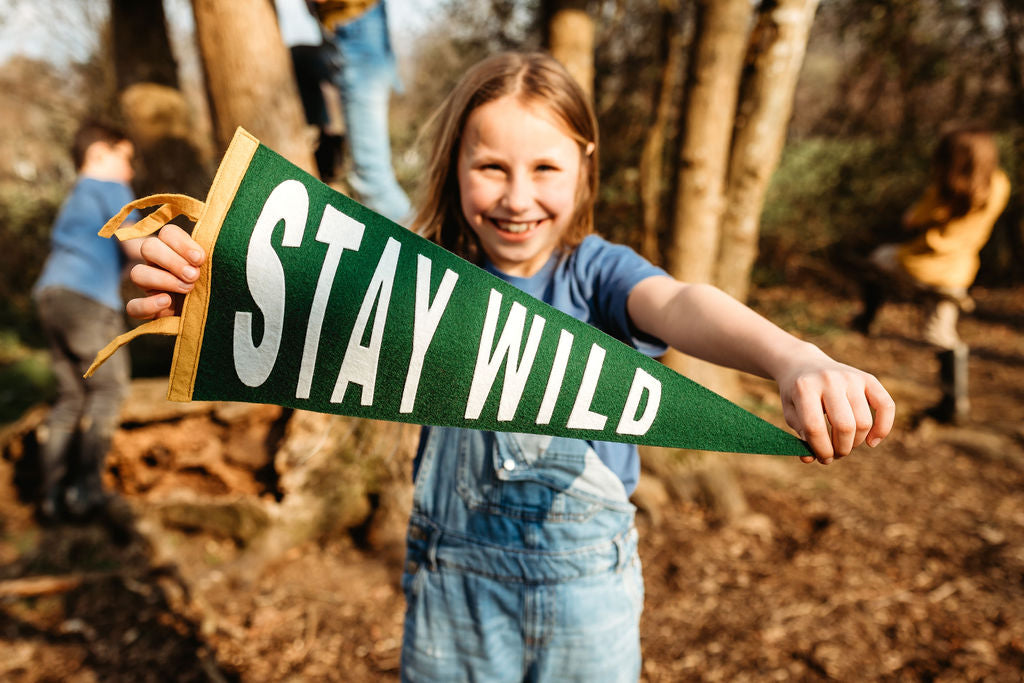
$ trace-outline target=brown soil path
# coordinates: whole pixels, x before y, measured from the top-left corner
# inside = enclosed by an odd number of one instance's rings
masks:
[[[855,311],[852,301],[781,287],[760,292],[754,305],[772,319],[821,345],[835,357],[878,374],[898,402],[897,430],[883,445],[827,467],[759,456],[733,456],[753,513],[739,523],[723,527],[699,504],[675,501],[656,518],[639,516],[647,593],[643,630],[646,681],[841,680],[1021,681],[1024,668],[1024,289],[975,292],[979,310],[960,324],[973,351],[971,371],[974,412],[970,423],[954,429],[914,417],[937,398],[935,356],[914,340],[915,313],[903,304],[884,309],[878,334],[870,340],[844,330],[844,323]],[[33,520],[31,507],[17,499],[18,461],[0,458],[0,680],[25,682],[133,680],[396,681],[403,609],[395,554],[367,553],[347,537],[302,544],[255,572],[237,572],[238,544],[186,526],[164,534],[158,548],[146,541],[146,520],[133,519],[134,502],[176,483],[157,479],[159,457],[122,482],[127,500],[118,513],[123,529],[115,534],[101,524],[41,529]],[[76,585],[29,597],[10,594],[22,579],[74,577]],[[174,454],[177,438],[203,441],[204,417],[186,429],[160,431],[161,453]],[[749,379],[758,412],[777,421],[780,412],[771,387]],[[200,468],[180,470],[202,479]],[[218,481],[235,481],[226,468]]]

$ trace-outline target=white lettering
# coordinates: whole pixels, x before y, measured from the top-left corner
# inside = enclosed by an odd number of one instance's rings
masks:
[[[466,419],[478,419],[489,394],[502,361],[506,360],[504,382],[500,399],[497,420],[508,421],[513,419],[536,355],[545,322],[542,317],[535,315],[531,323],[525,350],[520,362],[519,353],[525,324],[526,308],[517,302],[513,303],[500,338],[492,354],[491,350],[502,298],[500,293],[492,289],[490,293],[489,302],[465,414]]]
[[[608,417],[590,410],[593,400],[602,368],[605,355],[605,350],[595,343],[592,345],[578,393],[567,423],[567,428],[580,429],[600,430],[604,429]]]
[[[388,312],[401,244],[396,239],[389,238],[371,280],[357,316],[331,399],[332,404],[343,400],[349,382],[362,385],[361,405],[372,405],[384,328]],[[364,347],[361,343],[375,302],[377,306],[369,345]]]
[[[241,311],[235,313],[233,336],[233,357],[235,370],[239,378],[246,386],[257,387],[263,384],[272,372],[278,353],[283,332],[285,300],[285,279],[283,267],[271,243],[272,234],[279,222],[284,221],[283,247],[299,247],[301,243],[308,214],[309,199],[305,186],[297,180],[286,180],[277,186],[268,197],[253,229],[246,254],[246,277],[249,290],[256,305],[263,317],[263,334],[259,345],[254,341],[253,312]]]
[[[459,275],[447,268],[431,305],[430,300],[431,260],[420,254],[417,258],[417,281],[415,299],[412,352],[400,406],[399,413],[410,413],[413,409],[422,371],[424,358],[447,306]]]
[[[549,424],[559,396],[574,339],[573,335],[566,330],[561,330],[559,340],[552,367],[535,424]]]
[[[633,380],[616,432],[625,435],[643,435],[650,429],[657,414],[660,403],[662,386],[660,381],[642,369],[637,367]],[[644,391],[648,391],[648,399],[643,414],[639,418],[635,418]]]
[[[309,398],[324,318],[339,263],[344,249],[359,250],[365,226],[332,206],[327,204],[316,237],[317,241],[327,244],[328,248],[319,276],[309,316],[295,398]]]

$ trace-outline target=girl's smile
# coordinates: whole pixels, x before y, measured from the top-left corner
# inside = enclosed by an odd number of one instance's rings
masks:
[[[581,148],[564,124],[543,105],[523,101],[513,94],[480,106],[470,114],[465,127],[458,159],[458,175],[463,215],[478,238],[486,255],[499,270],[511,275],[529,277],[541,269],[559,245],[563,235],[575,216],[577,187],[581,173]]]

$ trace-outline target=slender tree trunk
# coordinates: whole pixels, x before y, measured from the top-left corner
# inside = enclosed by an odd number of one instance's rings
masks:
[[[546,43],[553,57],[561,63],[577,81],[589,97],[593,97],[594,77],[594,55],[595,33],[594,24],[587,10],[588,0],[546,0],[544,7],[546,22]]]
[[[694,50],[689,61],[680,139],[679,165],[676,183],[676,203],[672,223],[670,246],[667,250],[666,268],[675,278],[687,282],[711,283],[714,276],[720,236],[719,224],[724,201],[724,187],[740,79],[753,10],[748,0],[700,0],[697,11]],[[670,350],[662,359],[665,364],[696,381],[728,397],[736,395],[738,386],[735,376],[716,366]]]
[[[1002,0],[1004,35],[1010,59],[1006,60],[1009,77],[1014,95],[1013,99],[1015,112],[1019,121],[1024,115],[1024,52],[1021,47],[1024,19],[1020,4],[1011,0]],[[1010,207],[1014,219],[1014,228],[1008,234],[1009,249],[1012,253],[1010,270],[1016,278],[1022,279],[1024,258],[1024,222],[1021,218],[1024,212],[1021,202],[1018,198]],[[1014,170],[1018,178],[1024,178],[1024,137],[1018,125],[1013,130],[1013,145],[1019,162],[1018,168]]]
[[[678,3],[674,0],[660,0],[661,13],[660,44],[661,76],[653,96],[654,112],[643,147],[640,163],[640,190],[642,209],[643,232],[641,240],[641,253],[650,261],[661,262],[660,236],[664,220],[663,204],[665,167],[664,149],[679,75],[683,58],[683,33],[678,21]]]
[[[211,176],[199,150],[208,148],[207,141],[196,139],[195,126],[185,98],[180,90],[176,62],[170,47],[162,0],[111,0],[111,42],[119,105],[129,133],[135,143],[138,171],[132,186],[139,195],[169,192],[183,193],[201,197],[205,195]]]
[[[221,147],[226,148],[237,126],[243,126],[269,147],[310,173],[316,173],[311,144],[305,132],[305,121],[288,51],[280,36],[273,6],[266,0],[193,0],[198,42],[202,56],[213,113],[215,134]]]
[[[121,91],[137,83],[148,82],[175,88],[179,86],[176,60],[171,50],[162,0],[110,0],[111,12],[112,52],[115,65],[117,88]]]
[[[116,71],[118,90],[122,90],[137,83],[155,83],[173,88],[178,88],[178,67],[171,49],[171,42],[167,35],[167,19],[164,14],[164,3],[159,0],[111,0],[111,17],[112,49]]]
[[[749,0],[701,0],[698,7],[695,53],[690,63],[677,187],[677,196],[667,266],[673,276],[686,282],[712,282],[718,248],[720,216],[723,204],[723,192],[740,77],[752,12]]]
[[[818,0],[777,0],[760,13],[756,34],[762,37],[761,45],[753,45],[752,73],[747,81],[738,111],[737,129],[732,148],[724,212],[721,223],[721,238],[715,283],[741,302],[748,297],[751,270],[757,254],[760,217],[768,184],[780,158],[792,109],[793,98]]]
[[[676,201],[666,267],[675,278],[690,282],[711,282],[715,271],[725,179],[740,79],[752,13],[749,0],[700,0],[697,11],[694,47],[688,63],[688,77],[681,125],[679,161],[676,182]],[[724,520],[733,520],[745,514],[747,507],[743,492],[729,466],[719,455],[698,451],[682,451],[670,456],[662,449],[645,449],[644,456],[650,466],[665,458],[683,461],[697,479],[715,483],[706,488],[710,507]],[[740,391],[736,373],[671,350],[661,359],[665,364],[722,395],[734,399]]]

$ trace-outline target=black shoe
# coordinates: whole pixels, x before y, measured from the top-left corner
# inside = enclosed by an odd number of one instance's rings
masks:
[[[964,405],[958,405],[957,401],[952,396],[947,396],[942,398],[939,402],[925,410],[924,414],[938,422],[945,424],[956,426],[961,426],[967,423],[969,419],[969,408]]]
[[[63,494],[59,488],[54,488],[47,492],[40,501],[37,513],[40,521],[49,524],[58,524],[64,521],[65,517],[64,509],[62,504]]]
[[[99,485],[91,485],[87,483],[77,483],[65,492],[65,503],[68,514],[74,520],[86,520],[105,510],[109,500],[108,496]]]
[[[865,313],[860,313],[849,321],[849,328],[865,336],[871,336],[874,319],[873,321],[874,316],[870,316]]]

